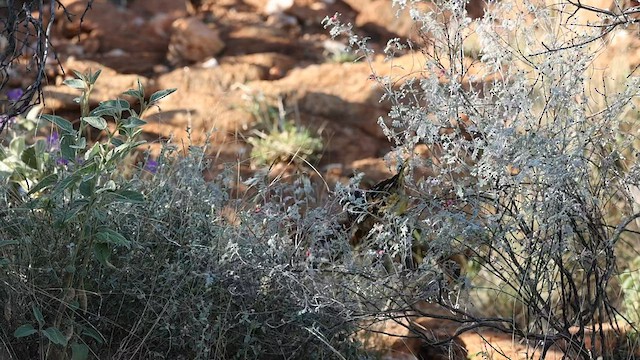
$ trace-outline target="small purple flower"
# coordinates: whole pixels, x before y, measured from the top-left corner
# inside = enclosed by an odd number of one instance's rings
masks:
[[[20,99],[23,95],[24,94],[23,90],[19,88],[15,88],[10,90],[6,93],[7,99],[11,101],[16,101]]]
[[[159,164],[156,160],[151,159],[147,159],[146,163],[144,167],[144,170],[154,174],[157,172]]]
[[[52,153],[58,153],[60,150],[60,136],[57,131],[53,131],[46,137],[47,147],[48,151]],[[59,154],[54,155],[55,164],[59,166],[63,166],[70,165],[68,160],[59,156]]]
[[[59,133],[55,131],[48,136],[46,140],[47,140],[48,150],[51,151],[56,151],[60,149],[60,140]]]
[[[74,166],[80,166],[84,163],[84,159],[81,157],[77,157],[75,158],[75,162],[71,162],[68,160],[64,158],[56,156],[55,159],[57,160],[55,161],[57,165],[66,166],[68,166],[72,171],[74,168]]]

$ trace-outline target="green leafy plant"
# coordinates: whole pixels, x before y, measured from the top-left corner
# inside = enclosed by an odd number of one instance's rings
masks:
[[[55,115],[42,115],[42,119],[54,124],[57,131],[55,150],[52,154],[47,152],[46,142],[40,141],[29,147],[25,146],[23,139],[14,140],[10,147],[14,160],[20,154],[20,162],[16,161],[12,164],[14,173],[23,173],[27,165],[34,172],[40,171],[51,157],[56,157],[57,168],[42,178],[22,194],[25,209],[41,214],[39,221],[48,222],[62,238],[55,239],[47,246],[53,256],[48,266],[56,274],[62,293],[49,327],[43,330],[44,321],[39,310],[33,312],[38,324],[38,331],[30,324],[23,324],[14,333],[17,338],[39,333],[51,341],[47,351],[51,358],[63,358],[69,344],[72,349],[74,359],[86,358],[87,348],[79,341],[68,342],[67,339],[80,339],[90,327],[86,322],[76,323],[74,313],[88,311],[85,287],[85,282],[92,269],[96,269],[95,261],[105,268],[115,269],[111,259],[112,252],[119,248],[130,248],[131,242],[126,236],[113,229],[111,207],[144,202],[144,197],[140,192],[131,190],[125,182],[118,181],[117,170],[122,160],[145,141],[140,140],[141,128],[146,122],[140,118],[148,108],[172,93],[174,89],[160,91],[153,94],[146,100],[142,85],[138,81],[138,88],[124,93],[136,99],[139,105],[136,111],[128,101],[118,99],[101,102],[93,111],[89,107],[89,97],[101,72],[83,74],[76,72],[76,78],[65,81],[66,85],[81,91],[81,95],[74,100],[80,104],[81,113],[78,129],[68,120]],[[87,140],[90,129],[99,130],[106,139],[90,145]],[[55,247],[69,248],[66,252],[56,251]]]
[[[19,198],[44,177],[52,171],[51,167],[52,157],[48,150],[48,146],[45,140],[38,140],[34,144],[28,145],[24,136],[15,136],[7,147],[0,147],[0,184],[6,187],[12,194],[14,198]]]
[[[35,106],[24,116],[16,116],[9,119],[6,115],[0,115],[0,120],[11,124],[4,132],[4,138],[0,143],[0,158],[0,184],[7,192],[14,201],[18,201],[26,192],[44,177],[55,171],[55,159],[52,155],[52,146],[51,137],[32,141],[30,134],[36,132],[38,125],[38,114],[43,106]],[[9,93],[10,101],[17,99],[22,93],[22,89],[15,89]]]
[[[61,332],[59,328],[53,326],[45,327],[46,322],[43,314],[39,307],[34,304],[32,307],[32,312],[33,316],[36,321],[37,328],[30,323],[25,324],[17,328],[14,332],[14,337],[18,339],[29,337],[32,335],[39,334],[41,340],[46,339],[50,345],[64,347],[70,346],[71,350],[71,359],[78,360],[89,358],[90,349],[85,343],[76,341],[69,343],[67,336]],[[102,337],[91,328],[87,328],[81,327],[79,333],[81,335],[90,337],[99,343],[103,343]],[[41,342],[40,346],[42,349],[45,345]]]
[[[112,203],[125,202],[140,202],[144,200],[141,194],[116,185],[113,178],[113,173],[121,161],[137,147],[146,142],[139,139],[141,128],[146,122],[140,118],[148,108],[173,92],[175,89],[160,91],[151,95],[146,103],[143,86],[138,81],[138,89],[127,91],[123,94],[134,97],[139,103],[139,111],[134,110],[128,102],[120,99],[105,101],[90,112],[89,107],[89,98],[100,71],[94,73],[82,74],[76,72],[77,79],[66,80],[64,84],[83,92],[76,100],[81,105],[81,113],[79,129],[75,129],[72,123],[61,117],[54,115],[42,115],[43,119],[56,125],[61,135],[59,149],[62,161],[73,165],[58,173],[47,176],[28,191],[27,196],[41,191],[44,193],[29,203],[32,208],[41,207],[56,215],[65,214],[57,218],[57,224],[63,226],[78,217],[83,217],[83,222],[92,224],[90,229],[82,229],[80,242],[76,249],[87,246],[95,251],[96,258],[105,266],[112,266],[109,261],[109,249],[112,245],[127,246],[128,242],[124,237],[92,221],[91,216],[98,220],[104,217],[100,209]],[[104,132],[107,141],[97,142],[88,148],[86,133],[92,128]],[[114,123],[114,130],[109,130],[107,121],[110,117]],[[51,204],[55,204],[56,208],[50,208]]]

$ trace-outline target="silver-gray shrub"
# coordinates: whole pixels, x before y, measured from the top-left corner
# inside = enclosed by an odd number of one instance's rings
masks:
[[[104,224],[130,241],[130,248],[115,249],[110,256],[110,268],[94,260],[87,262],[80,291],[86,292],[86,312],[72,302],[64,305],[68,314],[59,327],[73,326],[79,338],[100,358],[296,359],[345,357],[358,359],[360,351],[350,336],[354,328],[344,310],[325,289],[318,264],[331,262],[343,249],[330,241],[340,235],[341,229],[323,207],[317,207],[309,181],[302,177],[292,184],[271,182],[259,175],[250,180],[252,195],[241,199],[232,199],[229,185],[235,183],[234,170],[225,171],[213,181],[205,181],[203,174],[209,165],[202,148],[191,146],[187,156],[178,156],[168,147],[159,160],[156,174],[140,169],[129,179],[120,179],[129,189],[143,194],[145,202],[110,205],[104,209]],[[32,308],[37,307],[47,323],[56,316],[61,298],[58,290],[64,270],[59,267],[69,250],[67,230],[56,228],[49,217],[16,207],[2,213],[4,223],[0,228],[4,250],[2,304],[8,312],[1,323],[12,332],[21,325],[33,321]],[[32,358],[45,353],[33,341],[16,341],[5,334],[11,352]],[[68,348],[56,355],[64,359]],[[89,337],[81,329],[91,329]]]
[[[623,314],[616,276],[628,263],[627,250],[637,244],[637,200],[632,196],[638,184],[637,141],[636,137],[638,78],[630,65],[618,58],[612,63],[602,62],[612,35],[619,30],[609,28],[612,16],[565,2],[506,1],[489,3],[485,16],[474,21],[466,16],[465,1],[433,1],[427,9],[418,1],[393,1],[398,12],[408,12],[415,24],[417,36],[408,41],[390,40],[386,49],[389,66],[396,66],[394,77],[381,76],[366,39],[356,35],[350,24],[341,24],[338,16],[324,19],[334,36],[345,35],[352,47],[370,60],[373,76],[386,92],[382,100],[391,104],[389,115],[378,120],[398,154],[413,154],[417,145],[430,149],[432,156],[409,155],[410,172],[405,186],[412,205],[403,215],[391,214],[370,235],[376,249],[387,249],[390,240],[395,246],[393,255],[412,252],[410,246],[419,240],[406,234],[418,232],[428,255],[417,270],[409,270],[399,261],[390,275],[380,270],[360,291],[371,307],[392,314],[412,309],[412,303],[435,303],[450,310],[463,329],[492,328],[540,342],[545,352],[554,343],[563,341],[574,354],[587,359],[599,350],[585,345],[585,336],[604,337],[598,330],[587,336],[585,330],[609,324],[616,330],[629,327]],[[454,252],[465,252],[471,259],[466,279],[442,287],[443,271],[437,262]],[[402,56],[413,58],[412,69],[400,67]]]
[[[258,175],[248,182],[257,189],[253,195],[242,199],[230,199],[235,172],[230,169],[208,183],[202,175],[209,165],[201,148],[192,146],[187,157],[168,156],[159,159],[160,167],[155,176],[134,179],[134,187],[145,194],[147,202],[128,211],[113,209],[128,219],[117,226],[118,230],[130,237],[135,244],[132,250],[119,256],[121,269],[102,279],[102,283],[118,290],[109,295],[104,287],[102,301],[113,309],[104,309],[105,313],[118,315],[111,329],[107,322],[103,331],[112,335],[122,344],[115,357],[128,358],[136,354],[172,358],[181,354],[187,358],[252,358],[277,359],[330,358],[339,353],[348,358],[358,357],[355,344],[349,337],[352,327],[340,308],[324,298],[312,271],[308,253],[313,238],[325,238],[335,224],[327,223],[328,216],[323,208],[310,208],[303,217],[299,208],[307,206],[311,196],[301,180],[293,184],[271,183]]]

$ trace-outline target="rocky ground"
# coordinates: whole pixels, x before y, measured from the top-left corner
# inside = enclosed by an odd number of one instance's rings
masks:
[[[324,146],[316,168],[323,177],[331,182],[346,179],[355,172],[366,172],[365,182],[372,183],[389,175],[390,171],[382,158],[392,147],[377,124],[377,119],[387,114],[389,105],[379,101],[382,92],[370,78],[373,69],[382,76],[393,70],[378,57],[373,63],[348,61],[339,50],[345,45],[331,38],[321,24],[323,18],[340,12],[343,20],[355,24],[361,33],[370,36],[372,46],[379,52],[388,39],[396,37],[415,37],[415,29],[406,13],[397,18],[388,0],[298,0],[292,1],[244,0],[200,1],[197,7],[187,6],[184,1],[170,0],[95,1],[81,23],[79,15],[85,11],[86,1],[64,0],[63,4],[70,13],[77,14],[71,21],[58,21],[51,38],[60,64],[50,58],[49,83],[45,88],[45,111],[77,118],[78,106],[72,101],[78,93],[60,84],[75,71],[103,70],[92,99],[94,103],[116,97],[140,80],[149,93],[163,88],[178,88],[177,92],[162,102],[161,108],[148,116],[145,136],[150,142],[152,152],[157,152],[162,141],[172,138],[173,143],[182,144],[189,138],[196,144],[203,144],[208,133],[211,141],[212,174],[225,163],[240,163],[243,174],[251,172],[250,147],[246,140],[257,119],[248,109],[261,95],[276,106],[280,101],[293,115],[295,121],[323,139]],[[535,350],[509,335],[469,332],[459,337],[458,345],[466,347],[466,351],[450,354],[455,358],[465,358],[464,354],[486,358],[501,358],[501,353],[511,358],[526,358]],[[376,346],[389,349],[388,358],[441,359],[429,348],[418,340],[385,338]],[[455,331],[456,325],[423,318],[415,321],[428,333],[439,339]],[[407,70],[416,69],[415,53],[399,58],[394,64]],[[468,10],[471,17],[483,16],[483,1],[471,1]],[[632,40],[612,45],[631,56],[638,56],[628,47]],[[30,79],[17,77],[6,88],[25,86]],[[64,15],[59,8],[59,20]],[[406,332],[397,328],[398,335]]]
[[[231,161],[249,165],[250,147],[244,139],[257,121],[249,109],[256,97],[264,96],[271,105],[281,101],[297,123],[323,139],[324,147],[320,155],[318,170],[331,181],[343,179],[361,170],[368,174],[365,182],[373,183],[391,173],[381,158],[391,149],[376,120],[389,112],[388,104],[379,102],[382,92],[370,77],[373,67],[382,75],[389,73],[392,67],[379,58],[371,65],[365,62],[351,62],[341,51],[345,44],[331,38],[321,22],[325,16],[340,13],[342,21],[355,23],[361,33],[371,37],[370,43],[379,52],[388,38],[408,36],[416,31],[406,15],[396,18],[387,1],[355,1],[311,0],[297,1],[282,11],[271,9],[277,1],[257,0],[229,0],[211,1],[193,12],[181,1],[119,1],[96,0],[80,22],[87,1],[62,1],[69,13],[76,14],[72,21],[59,21],[54,29],[52,42],[61,65],[50,59],[49,85],[45,87],[46,111],[62,115],[77,116],[76,92],[60,84],[72,75],[71,69],[80,71],[102,69],[103,73],[93,97],[95,103],[118,96],[140,79],[149,93],[162,88],[177,88],[178,92],[163,102],[161,111],[147,117],[150,123],[145,130],[154,150],[159,149],[159,142],[171,137],[179,144],[187,137],[187,126],[191,131],[191,140],[200,144],[209,133],[219,164]],[[13,77],[9,87],[25,86],[30,78]],[[415,54],[401,60],[409,68],[416,68]],[[469,13],[482,14],[481,5],[473,4]],[[60,8],[58,19],[65,16]]]

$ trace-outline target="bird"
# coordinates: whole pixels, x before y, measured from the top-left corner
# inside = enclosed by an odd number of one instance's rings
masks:
[[[343,202],[347,210],[351,227],[350,244],[357,248],[368,235],[375,225],[380,222],[386,212],[391,210],[398,214],[405,213],[407,204],[406,195],[404,192],[404,175],[407,161],[404,161],[400,166],[397,173],[390,178],[380,181],[368,190],[356,190],[353,195],[355,201],[347,201]]]
[[[383,222],[386,214],[402,215],[408,215],[410,200],[405,188],[405,175],[409,158],[400,165],[396,174],[379,182],[368,190],[356,190],[353,195],[353,201],[344,201],[343,204],[349,215],[348,224],[351,228],[349,242],[354,249],[360,249],[370,245],[366,241],[375,225]],[[444,279],[449,284],[459,284],[465,275],[468,261],[468,255],[460,252],[439,256],[436,263],[443,273]],[[403,262],[406,269],[417,269],[429,252],[430,242],[420,228],[415,228],[412,232],[411,256],[405,258]],[[389,272],[393,271],[391,263],[400,261],[400,259],[392,259],[385,255],[385,267]],[[382,250],[374,248],[370,250]]]

